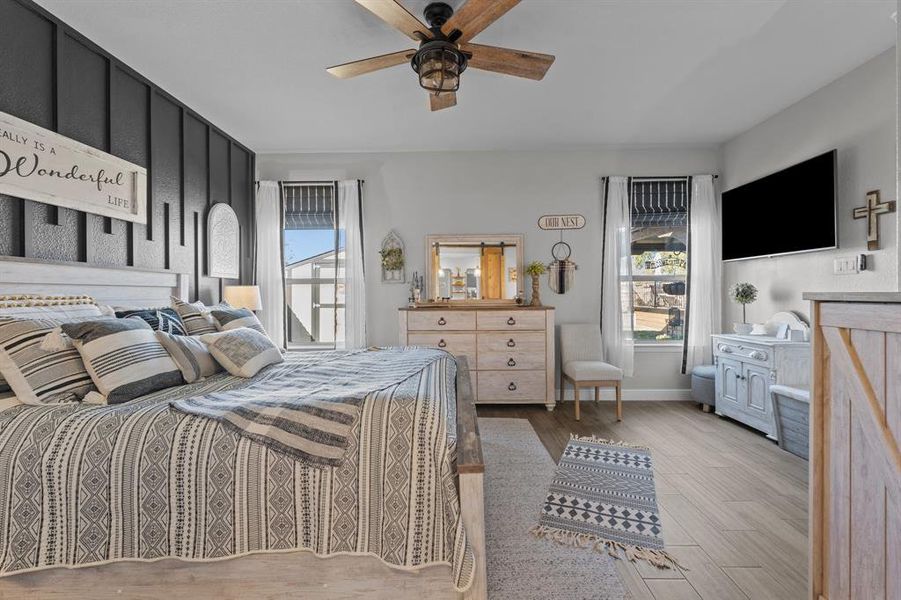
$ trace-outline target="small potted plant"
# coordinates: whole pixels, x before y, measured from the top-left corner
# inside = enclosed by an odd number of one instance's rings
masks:
[[[532,287],[530,306],[541,306],[540,291],[540,276],[546,272],[546,267],[541,261],[532,261],[525,270],[526,274],[531,275]]]
[[[741,282],[733,285],[730,291],[730,295],[733,301],[742,305],[742,323],[733,323],[734,332],[741,335],[747,335],[751,333],[753,325],[747,323],[746,316],[746,309],[747,305],[756,301],[758,293],[757,288],[752,284],[747,282]]]

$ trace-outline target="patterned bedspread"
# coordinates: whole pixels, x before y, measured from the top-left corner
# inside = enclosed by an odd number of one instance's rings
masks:
[[[0,576],[55,566],[83,566],[119,560],[177,557],[186,560],[210,560],[256,552],[304,549],[320,555],[363,554],[376,556],[392,567],[411,569],[434,564],[451,564],[456,590],[468,589],[473,573],[473,557],[465,539],[452,467],[455,451],[455,364],[451,357],[439,359],[397,385],[367,395],[353,423],[344,461],[338,466],[322,468],[294,460],[287,455],[242,436],[217,421],[176,411],[168,404],[173,400],[253,386],[258,380],[277,376],[304,363],[321,360],[322,353],[292,354],[287,362],[267,368],[251,381],[222,374],[196,384],[166,390],[126,404],[111,406],[62,405],[16,406],[0,413]]]

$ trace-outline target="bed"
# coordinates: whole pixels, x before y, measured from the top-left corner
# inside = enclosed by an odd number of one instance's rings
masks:
[[[168,389],[119,406],[0,406],[0,509],[0,598],[130,598],[167,596],[201,598],[486,598],[486,581],[481,451],[466,362],[446,356],[390,389],[367,395],[354,421],[347,451],[340,466],[324,468],[299,462],[211,420],[173,410],[172,401],[238,388],[251,391],[268,379],[309,371],[329,355],[295,354],[246,381],[223,373],[198,383]],[[0,263],[0,293],[90,294],[99,301],[133,306],[166,304],[170,293],[186,297],[187,277],[172,273],[3,259]]]

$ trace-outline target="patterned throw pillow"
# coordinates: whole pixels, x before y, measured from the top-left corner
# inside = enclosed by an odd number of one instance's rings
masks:
[[[265,335],[266,333],[261,323],[253,312],[244,308],[230,308],[228,309],[215,309],[210,311],[219,331],[227,331],[239,328],[245,327],[257,330]]]
[[[156,337],[169,353],[181,372],[183,377],[187,383],[192,383],[221,371],[221,367],[211,354],[206,344],[196,337],[180,335],[174,335],[161,331],[156,331]]]
[[[87,321],[82,323],[71,323],[62,325],[62,331],[73,340],[97,389],[105,396],[108,404],[122,403],[158,390],[182,384],[184,380],[178,367],[165,349],[156,338],[153,331],[147,323],[139,319],[125,318]]]
[[[114,315],[118,318],[127,318],[134,317],[139,318],[146,322],[155,331],[162,331],[176,335],[187,335],[187,332],[177,312],[172,308],[160,308],[156,309],[129,309],[117,310]]]
[[[243,327],[236,329],[201,336],[201,341],[207,344],[213,357],[232,375],[248,378],[254,376],[264,367],[269,365],[283,362],[284,358],[280,351],[266,335],[254,329]]]
[[[53,319],[18,319],[0,316],[0,371],[19,400],[26,404],[47,404],[79,400],[95,388],[91,378],[78,351],[72,347],[48,351],[41,348],[42,341],[46,335],[61,325],[62,321]]]
[[[171,297],[172,305],[183,323],[188,335],[194,336],[217,332],[216,327],[212,320],[209,316],[207,307],[201,302],[189,303],[183,301],[173,296]],[[223,307],[229,307],[226,303]]]

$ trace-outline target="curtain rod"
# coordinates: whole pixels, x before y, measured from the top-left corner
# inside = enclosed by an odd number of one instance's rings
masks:
[[[692,176],[631,176],[628,177],[634,180],[667,181],[675,181],[687,179]],[[714,180],[719,179],[720,176],[717,174],[713,174],[712,176]],[[600,178],[604,181],[608,180],[610,176],[603,176]]]
[[[337,183],[338,180],[324,180],[322,181],[276,181],[276,183],[286,184],[291,185],[317,185],[332,184]],[[256,180],[253,182],[257,185],[261,184],[261,180]],[[365,180],[357,180],[364,183],[365,183]]]

